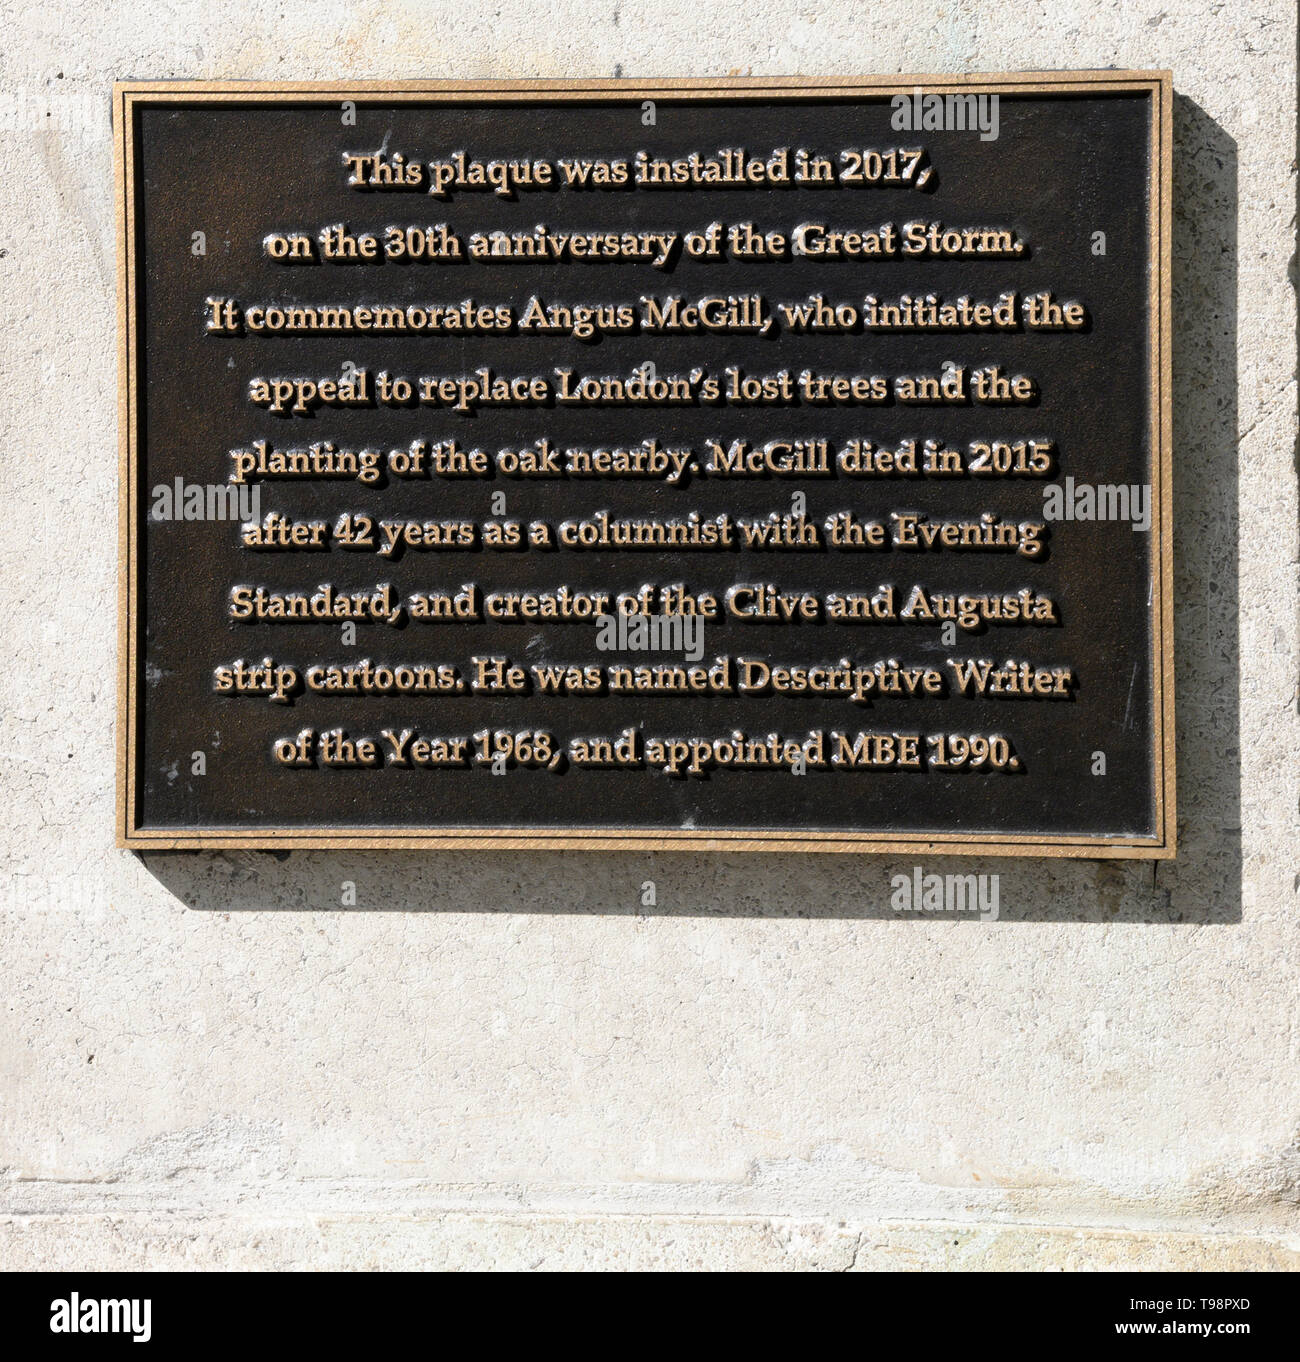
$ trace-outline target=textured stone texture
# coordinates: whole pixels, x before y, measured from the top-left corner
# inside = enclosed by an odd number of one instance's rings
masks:
[[[991,1266],[1296,1266],[1300,1247],[1296,601],[1295,10],[1289,0],[1229,5],[1192,0],[1083,4],[688,5],[506,4],[3,3],[0,60],[1,502],[12,518],[0,545],[3,653],[26,668],[4,684],[3,1031],[0,1035],[0,1265]],[[874,858],[609,855],[193,855],[142,861],[112,848],[116,503],[114,234],[107,88],[114,77],[551,76],[1000,70],[1105,66],[1172,67],[1176,84],[1176,554],[1181,852],[1175,864],[961,862],[1002,874],[1000,923],[898,921],[886,906],[895,862]],[[357,883],[358,908],[337,908],[342,880]],[[639,908],[640,883],[653,878],[659,907]]]

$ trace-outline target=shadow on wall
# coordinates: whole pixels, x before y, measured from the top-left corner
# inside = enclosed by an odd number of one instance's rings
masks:
[[[1237,410],[1237,151],[1235,142],[1190,100],[1177,95],[1174,108],[1173,353],[1174,541],[1179,849],[1176,862],[746,854],[390,852],[171,853],[142,855],[149,871],[187,906],[202,910],[506,912],[873,919],[902,918],[894,888],[915,875],[985,876],[984,917],[1006,922],[1097,922],[1230,924],[1241,921],[1241,878]],[[933,916],[980,923],[979,913],[942,911],[906,915],[911,922]]]

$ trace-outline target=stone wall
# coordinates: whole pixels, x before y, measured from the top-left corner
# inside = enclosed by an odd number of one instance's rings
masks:
[[[1296,14],[1290,0],[1069,3],[684,4],[158,3],[1,3],[0,391],[4,694],[3,1011],[0,1023],[0,1266],[496,1265],[501,1266],[1300,1266],[1300,840],[1297,836]],[[549,77],[982,71],[1101,67],[1173,68],[1175,84],[1175,530],[1180,854],[1173,864],[1029,860],[928,864],[1002,874],[998,923],[900,920],[889,909],[889,877],[912,863],[871,857],[607,854],[189,854],[140,858],[113,848],[117,421],[115,251],[109,88],[113,78]],[[343,880],[357,884],[358,907],[338,907]],[[644,880],[656,881],[657,907],[641,908]]]

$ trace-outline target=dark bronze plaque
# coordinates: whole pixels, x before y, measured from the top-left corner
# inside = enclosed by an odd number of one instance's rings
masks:
[[[122,226],[122,650],[118,837],[129,847],[511,847],[926,851],[1165,857],[1174,853],[1169,382],[1170,77],[1162,72],[845,80],[316,85],[124,84],[116,93]]]

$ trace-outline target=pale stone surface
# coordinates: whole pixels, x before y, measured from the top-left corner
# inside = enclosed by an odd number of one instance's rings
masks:
[[[1,56],[0,393],[4,654],[24,670],[4,684],[3,1031],[0,1040],[1,1265],[849,1266],[1295,1266],[1300,1230],[1296,613],[1295,7],[1287,0],[1239,5],[1180,0],[1087,4],[716,5],[317,3],[3,3]],[[1003,920],[995,924],[897,921],[886,906],[896,862],[874,858],[609,855],[228,855],[137,858],[112,849],[116,464],[115,272],[108,86],[113,78],[813,74],[1111,67],[1172,67],[1176,84],[1176,549],[1181,854],[1174,865],[964,861],[959,868],[1000,871]],[[357,882],[358,909],[337,909],[342,880]],[[659,908],[639,909],[640,883],[654,878]]]
[[[453,1212],[429,1216],[385,1215],[264,1217],[46,1216],[0,1221],[7,1269],[78,1270],[86,1261],[109,1260],[118,1269],[153,1271],[301,1269],[338,1270],[769,1271],[1294,1271],[1300,1269],[1300,1244],[1263,1236],[1074,1229],[1049,1226],[874,1222],[870,1224],[754,1217],[613,1215],[475,1214]]]

